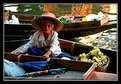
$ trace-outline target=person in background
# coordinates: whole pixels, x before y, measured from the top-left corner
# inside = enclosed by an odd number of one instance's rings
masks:
[[[57,31],[58,32],[63,28],[63,24],[57,19],[56,20],[56,16],[52,13],[51,13],[45,12],[47,13],[43,13],[41,17],[39,17],[35,18],[32,22],[32,26],[37,30],[34,34],[30,41],[27,43],[21,51],[17,52],[17,55],[28,53],[29,55],[33,55],[42,56],[42,58],[46,60],[46,59],[51,58],[65,58],[69,60],[76,60],[76,58],[75,57],[61,51],[60,44],[58,39],[58,35]]]
[[[4,10],[3,17],[4,23],[7,23],[9,19],[9,11],[8,10]]]
[[[11,16],[11,20],[10,17],[10,15],[8,10],[4,10],[3,17],[4,24],[20,24],[19,19],[14,15]]]

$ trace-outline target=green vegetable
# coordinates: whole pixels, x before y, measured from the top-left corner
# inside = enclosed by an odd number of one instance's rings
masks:
[[[63,23],[69,23],[74,22],[74,21],[68,18],[62,17],[57,18]]]

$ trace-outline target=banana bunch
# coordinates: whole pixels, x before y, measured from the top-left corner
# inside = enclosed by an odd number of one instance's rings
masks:
[[[80,61],[89,62],[95,62],[96,63],[96,67],[100,67],[104,64],[108,62],[107,56],[102,53],[99,48],[94,48],[90,51],[88,51],[90,52],[86,54],[86,53],[79,54],[79,57]]]

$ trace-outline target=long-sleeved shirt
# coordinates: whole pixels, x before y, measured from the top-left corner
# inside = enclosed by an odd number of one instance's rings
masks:
[[[13,14],[11,18],[13,18],[9,20],[5,20],[4,23],[5,24],[20,24],[19,19],[14,15]]]
[[[34,46],[38,48],[41,48],[46,46],[50,46],[50,49],[48,50],[51,50],[53,55],[57,56],[58,55],[63,52],[61,52],[60,44],[58,38],[58,33],[56,31],[52,31],[49,35],[47,39],[45,40],[43,32],[39,31],[36,31],[33,36],[31,40],[25,45],[21,52],[23,53],[26,52],[26,51],[29,47]]]

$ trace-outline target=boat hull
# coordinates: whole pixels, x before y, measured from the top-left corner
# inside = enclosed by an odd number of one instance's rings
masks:
[[[95,26],[86,27],[86,26],[81,27],[81,25],[79,26],[80,25],[76,26],[78,25],[74,26],[64,26],[62,30],[57,33],[59,33],[59,37],[63,39],[69,38],[67,37],[69,36],[71,38],[82,36],[85,36],[101,32],[105,30],[113,28],[117,28],[117,24],[108,24],[110,25]],[[19,24],[21,25],[17,24],[5,24],[5,35],[32,35],[35,31],[31,24]]]
[[[49,80],[47,79],[52,80],[56,80],[54,79],[59,80],[90,80],[94,73],[96,65],[94,64],[96,63],[90,63],[78,61],[72,60],[65,60],[57,58],[55,59],[50,59],[49,63],[53,63],[51,64],[56,65],[56,69],[60,68],[64,68],[63,67],[67,70],[62,74],[60,75],[56,75],[50,74],[52,75],[48,74],[44,75],[43,73],[43,75],[39,75],[39,73],[38,75],[32,77],[32,78],[33,79],[29,79],[29,76],[27,75],[24,77],[3,77],[7,80],[21,80],[21,79],[25,80],[29,80],[35,79],[33,80],[38,80],[40,78],[42,80]],[[22,61],[20,62],[25,62],[29,59],[30,62],[33,61],[39,61],[37,60],[41,57],[37,56],[30,56],[32,55],[28,56],[24,55],[22,56],[21,57]],[[5,55],[5,59],[9,60],[10,61],[16,62],[18,57],[20,60],[20,57],[16,56],[18,55],[7,53],[3,54]],[[37,73],[35,72],[33,73],[36,73],[36,75],[38,72]],[[30,60],[31,58],[31,61]]]

